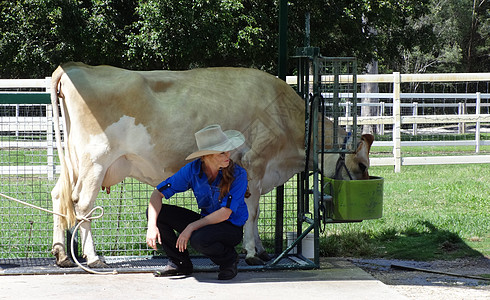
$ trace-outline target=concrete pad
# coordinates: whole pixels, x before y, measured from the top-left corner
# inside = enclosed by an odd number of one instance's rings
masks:
[[[372,276],[345,260],[341,259],[322,259],[321,268],[316,270],[258,271],[242,271],[233,279],[229,281],[218,281],[216,272],[200,272],[188,277],[173,277],[169,278],[155,277],[150,273],[122,274],[112,275],[72,274],[62,275],[36,275],[0,276],[0,299],[40,299],[51,298],[74,299],[214,299],[238,300],[243,299],[278,299],[282,300],[311,298],[315,297],[339,299],[385,299],[394,300],[407,298],[399,294],[388,286],[376,280]]]

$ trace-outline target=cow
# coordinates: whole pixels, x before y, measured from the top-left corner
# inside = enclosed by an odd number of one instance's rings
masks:
[[[196,149],[194,133],[207,125],[219,123],[224,130],[232,129],[241,131],[246,136],[246,143],[232,154],[232,159],[247,170],[251,195],[246,201],[249,212],[249,218],[244,228],[243,248],[246,253],[246,263],[253,265],[262,264],[269,258],[260,240],[257,227],[259,211],[259,197],[284,183],[294,175],[305,169],[305,102],[286,82],[257,69],[223,67],[219,68],[206,68],[181,71],[134,71],[108,66],[91,66],[81,63],[71,62],[59,66],[52,74],[51,102],[54,108],[55,136],[61,167],[61,175],[52,191],[53,209],[67,217],[54,216],[52,253],[56,258],[56,264],[62,267],[71,267],[73,263],[66,254],[64,240],[65,229],[73,226],[77,218],[84,217],[93,207],[100,188],[110,191],[110,187],[130,176],[153,187],[176,172],[186,163],[185,157]],[[372,135],[363,135],[356,152],[345,157],[346,165],[353,179],[368,178],[369,150],[373,140]],[[83,222],[80,227],[80,235],[83,253],[89,267],[96,268],[106,266],[96,254],[90,222]],[[331,154],[325,169],[333,171],[338,154]],[[60,137],[60,117],[64,122],[64,141]],[[327,120],[327,126],[331,131],[332,123]],[[338,136],[341,141],[345,133]]]

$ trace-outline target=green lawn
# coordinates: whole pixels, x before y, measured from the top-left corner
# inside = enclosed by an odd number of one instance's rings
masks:
[[[371,175],[384,177],[384,195],[383,218],[375,220],[368,220],[358,223],[327,225],[327,232],[323,235],[320,252],[324,255],[366,256],[421,260],[440,259],[480,255],[490,256],[490,197],[488,193],[490,189],[490,165],[476,165],[448,165],[410,166],[402,167],[401,173],[394,173],[392,167],[374,167],[369,170]]]
[[[490,256],[490,198],[488,192],[490,188],[490,165],[486,164],[456,165],[404,166],[400,173],[394,173],[393,167],[371,167],[370,175],[384,177],[384,196],[383,217],[376,220],[367,220],[359,223],[327,224],[321,236],[321,256],[347,256],[384,257],[408,259],[434,259],[481,255]],[[140,255],[148,252],[144,240],[146,219],[144,215],[149,195],[149,189],[130,185],[128,179],[123,187],[113,187],[111,197],[100,194],[96,204],[105,207],[106,215],[93,223],[97,247],[104,255]],[[0,254],[15,257],[50,255],[52,228],[50,216],[2,199],[0,207]],[[24,199],[46,208],[51,208],[50,191],[54,183],[31,176],[2,176],[0,180],[1,192]],[[275,200],[272,196],[261,202],[261,215],[259,227],[263,241],[272,252],[274,243]],[[285,232],[295,230],[296,210],[294,184],[290,182],[286,191]],[[42,153],[21,152],[15,157],[43,157]],[[183,200],[183,206],[194,202],[190,196],[190,200]],[[411,146],[414,151],[424,151]]]

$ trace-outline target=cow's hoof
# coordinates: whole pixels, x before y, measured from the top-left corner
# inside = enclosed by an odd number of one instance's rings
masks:
[[[93,262],[88,264],[88,267],[93,268],[109,268],[109,266],[105,263],[100,260],[97,260]]]
[[[257,256],[257,257],[266,262],[270,261],[272,259],[266,251],[264,251],[260,253]]]
[[[65,259],[61,261],[57,261],[56,263],[59,267],[64,268],[68,268],[75,267],[76,265],[75,263],[68,258],[65,258]]]
[[[246,257],[245,260],[248,265],[253,265],[251,266],[258,265],[264,265],[265,263],[264,261],[257,256],[252,256],[254,257]]]

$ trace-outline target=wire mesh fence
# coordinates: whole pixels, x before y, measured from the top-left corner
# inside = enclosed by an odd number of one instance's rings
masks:
[[[52,211],[51,191],[59,174],[58,160],[50,124],[50,105],[43,104],[39,105],[0,105],[0,192],[9,196]],[[98,255],[106,256],[134,256],[155,254],[145,243],[147,222],[146,211],[150,195],[154,188],[127,177],[123,182],[112,187],[110,195],[101,190],[95,205],[103,207],[105,216],[92,222],[93,233]],[[23,205],[13,201],[1,198],[0,203],[0,258],[35,258],[50,257],[52,238],[52,215]],[[276,203],[275,190],[260,199],[261,214],[258,225],[261,238],[269,253],[274,253],[276,217]],[[285,185],[285,194],[284,231],[296,231],[296,181],[293,179]],[[197,205],[191,191],[175,195],[166,201],[198,211]]]
[[[400,108],[401,122],[401,147],[404,164],[425,164],[428,156],[455,156],[475,156],[479,154],[478,160],[487,157],[490,150],[490,124],[487,120],[490,113],[490,79],[463,82],[410,82],[401,84]],[[52,112],[49,104],[0,104],[0,192],[35,205],[52,210],[51,192],[60,171],[54,144],[51,117]],[[106,256],[120,256],[149,255],[154,253],[145,245],[146,225],[146,210],[150,193],[154,188],[127,178],[123,183],[113,186],[109,195],[100,191],[96,204],[104,207],[105,217],[93,221],[94,237],[98,254]],[[48,214],[2,198],[0,202],[0,258],[25,258],[50,257],[52,234],[52,216]],[[375,134],[376,140],[371,149],[371,165],[393,165],[393,124],[394,106],[392,81],[377,82],[379,92],[367,94],[358,90],[359,106],[368,105],[377,108],[359,123]],[[284,225],[284,236],[276,238],[276,200],[275,191],[261,197],[260,204],[259,233],[268,251],[274,252],[274,244],[277,238],[285,240],[287,232],[295,232],[297,224],[297,196],[296,179],[292,178],[285,186]],[[191,192],[173,196],[170,202],[197,210]],[[339,105],[342,115],[348,111],[351,90],[341,90]],[[480,120],[474,116],[479,114],[486,117]],[[421,160],[407,160],[422,156]],[[365,101],[365,97],[375,101]],[[362,116],[358,108],[357,115]]]
[[[46,112],[46,105],[1,105],[0,110],[0,191],[5,194],[46,209],[51,209],[51,202],[50,191],[55,182],[48,179],[48,150]],[[52,216],[3,198],[0,207],[0,257],[35,257],[50,252],[50,242],[52,235]]]

